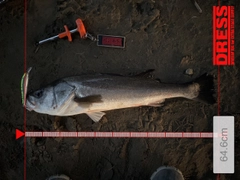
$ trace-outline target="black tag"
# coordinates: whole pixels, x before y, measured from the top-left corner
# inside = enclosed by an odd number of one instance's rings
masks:
[[[97,38],[98,39],[97,44],[99,46],[109,47],[118,48],[125,48],[125,37],[121,36],[104,35],[103,35],[98,35]]]

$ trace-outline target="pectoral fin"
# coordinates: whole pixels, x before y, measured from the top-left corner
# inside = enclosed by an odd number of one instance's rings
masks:
[[[97,121],[101,120],[101,118],[107,113],[101,112],[92,112],[90,113],[85,113],[95,122],[99,122]]]

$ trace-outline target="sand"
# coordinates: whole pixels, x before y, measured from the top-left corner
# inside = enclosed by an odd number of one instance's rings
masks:
[[[190,1],[170,0],[157,1],[151,0],[110,1],[97,0],[71,0],[67,1],[29,0],[27,12],[27,67],[33,67],[29,82],[29,88],[34,90],[55,80],[63,77],[85,73],[112,73],[126,75],[140,73],[149,69],[155,69],[153,76],[167,83],[180,83],[189,82],[205,73],[213,75],[216,89],[218,76],[217,67],[212,65],[212,6],[216,5],[216,1],[204,1],[198,2],[203,11],[201,15],[196,8]],[[27,180],[42,180],[54,174],[66,174],[74,180],[85,179],[149,179],[151,175],[159,166],[164,165],[174,166],[181,170],[186,179],[216,179],[216,175],[212,174],[213,144],[212,139],[175,139],[93,138],[68,138],[64,139],[54,138],[27,138]],[[173,132],[212,132],[213,116],[217,114],[218,106],[182,99],[173,99],[165,102],[163,107],[143,107],[109,111],[99,123],[95,123],[86,115],[80,115],[62,118],[57,120],[52,116],[27,112],[27,130],[56,131],[56,126],[58,130],[79,131],[98,131]],[[1,80],[0,113],[1,117],[0,126],[0,150],[1,158],[0,163],[1,175],[0,179],[8,180],[23,179],[23,139],[15,140],[15,128],[23,129],[23,108],[21,103],[20,82],[24,68],[24,2],[19,0],[10,1],[0,5],[0,68]],[[240,78],[239,69],[239,34],[237,34],[239,27],[239,13],[236,9],[235,28],[236,32],[235,41],[235,67],[220,67],[220,115],[234,115],[236,121],[235,158],[235,167],[236,173],[232,175],[221,175],[221,180],[229,179],[240,179],[239,148],[240,109],[239,92]],[[82,19],[88,32],[94,35],[101,34],[117,35],[126,37],[126,47],[122,49],[99,47],[89,39],[80,39],[79,34],[74,34],[72,43],[64,39],[43,44],[38,47],[34,45],[38,41],[56,35],[64,30],[63,26],[67,25],[71,29],[76,28],[75,21],[78,17]],[[189,76],[183,73],[188,69],[193,69],[193,75]],[[239,1],[235,8],[239,8]]]

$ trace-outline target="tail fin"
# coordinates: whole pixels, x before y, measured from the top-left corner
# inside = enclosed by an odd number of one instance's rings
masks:
[[[202,75],[193,82],[199,84],[200,88],[198,96],[195,98],[193,99],[201,102],[209,103],[207,104],[212,104],[216,103],[216,101],[214,97],[213,98],[214,90],[213,76],[205,74]]]

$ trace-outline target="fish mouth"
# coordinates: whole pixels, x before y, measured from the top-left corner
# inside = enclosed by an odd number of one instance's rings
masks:
[[[35,105],[34,100],[33,102],[29,96],[26,101],[26,106],[25,106],[28,111],[32,111],[36,106],[36,103]]]

